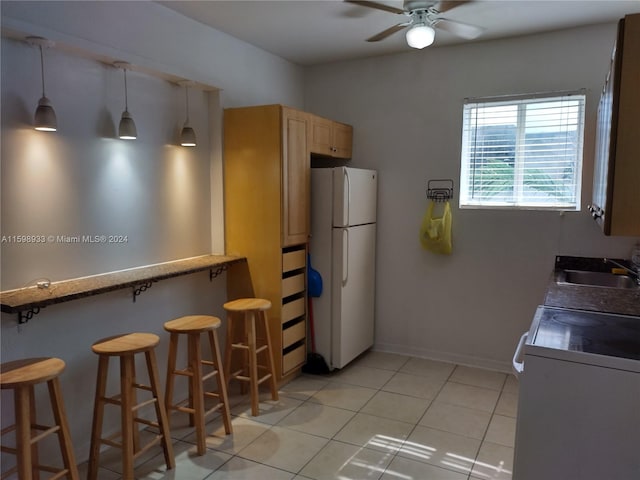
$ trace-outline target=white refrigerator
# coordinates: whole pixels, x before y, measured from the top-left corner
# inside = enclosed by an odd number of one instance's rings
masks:
[[[311,229],[310,252],[311,266],[320,273],[323,280],[323,290],[321,296],[312,299],[316,352],[322,355],[331,369],[342,368],[374,344],[375,260],[377,189],[377,171],[336,166],[336,168],[311,168]]]

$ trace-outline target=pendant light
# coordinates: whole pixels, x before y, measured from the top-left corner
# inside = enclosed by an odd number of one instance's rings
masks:
[[[129,140],[133,140],[137,138],[137,131],[134,120],[128,110],[128,103],[127,80],[126,72],[130,64],[126,62],[115,62],[114,66],[123,70],[124,74],[125,96],[125,110],[123,111],[119,125],[118,134],[120,139]]]
[[[183,127],[181,132],[180,139],[181,146],[188,147],[196,147],[196,137],[195,132],[190,125],[189,118],[189,110],[188,87],[194,83],[190,81],[183,81],[179,83],[185,87],[186,109],[186,120]]]
[[[43,61],[43,47],[48,48],[53,46],[54,42],[41,37],[30,36],[26,38],[29,44],[38,46],[40,51],[42,88],[42,96],[39,100],[34,117],[34,129],[41,131],[57,131],[57,120],[56,115],[50,100],[46,97],[45,90],[44,59]]]

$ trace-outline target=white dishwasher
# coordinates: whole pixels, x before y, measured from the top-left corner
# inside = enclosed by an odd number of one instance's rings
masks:
[[[513,480],[640,480],[640,317],[538,306],[530,330],[522,336],[513,361],[520,382]]]

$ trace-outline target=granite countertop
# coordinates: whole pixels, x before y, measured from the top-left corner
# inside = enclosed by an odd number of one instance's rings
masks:
[[[1,312],[14,313],[38,309],[45,306],[64,302],[125,288],[136,287],[161,280],[206,270],[219,270],[211,275],[215,276],[230,265],[237,262],[246,261],[246,257],[236,256],[214,255],[205,255],[101,274],[55,282],[51,282],[48,287],[44,288],[33,286],[0,292]]]
[[[556,260],[556,264],[548,285],[544,303],[547,306],[618,314],[640,316],[640,287],[631,289],[627,288],[610,288],[594,286],[556,283],[559,270],[567,269],[607,272],[611,271],[612,265],[605,264],[602,258],[558,256]],[[620,263],[624,263],[624,260],[616,260]]]

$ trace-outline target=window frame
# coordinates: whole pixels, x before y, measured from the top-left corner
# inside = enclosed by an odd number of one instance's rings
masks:
[[[569,91],[549,92],[488,97],[466,98],[463,105],[462,140],[460,158],[460,185],[459,208],[466,209],[561,211],[581,212],[581,202],[584,158],[584,140],[586,109],[586,89]],[[554,102],[561,102],[569,97],[576,97],[579,101],[578,105],[575,159],[573,166],[575,170],[575,202],[571,204],[557,204],[553,205],[531,202],[523,202],[521,193],[525,185],[523,170],[525,164],[524,160],[523,147],[528,145],[523,141],[527,127],[525,116],[527,106],[545,101]],[[514,150],[514,162],[513,203],[508,203],[504,201],[493,203],[485,199],[471,203],[472,193],[470,183],[472,163],[471,158],[471,151],[474,146],[470,138],[477,126],[471,129],[472,117],[471,113],[474,107],[491,106],[509,106],[517,106],[517,119]]]

